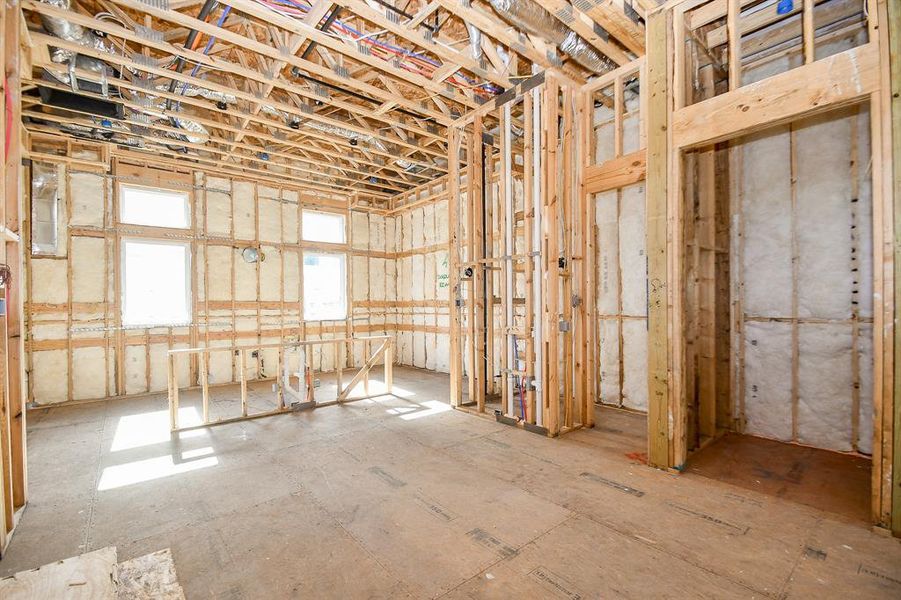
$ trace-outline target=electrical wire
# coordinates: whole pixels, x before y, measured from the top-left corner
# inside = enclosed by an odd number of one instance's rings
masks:
[[[430,58],[421,52],[414,52],[405,48],[372,38],[378,33],[364,33],[339,20],[334,20],[326,34],[336,38],[364,44],[370,48],[370,53],[384,60],[389,60],[393,57],[405,59],[398,62],[398,67],[409,72],[429,77],[443,64]],[[254,0],[258,3],[279,14],[294,19],[306,16],[311,8],[292,0]],[[469,89],[481,95],[493,95],[502,91],[499,87],[489,82],[479,83],[459,71],[447,79],[447,82],[458,87]]]

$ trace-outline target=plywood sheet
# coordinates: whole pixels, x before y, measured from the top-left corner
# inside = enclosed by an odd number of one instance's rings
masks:
[[[114,546],[105,548],[45,565],[36,569],[20,572],[13,576],[0,579],[0,598],[7,600],[43,600],[47,599],[74,600],[116,600],[118,596],[118,574],[116,550]]]

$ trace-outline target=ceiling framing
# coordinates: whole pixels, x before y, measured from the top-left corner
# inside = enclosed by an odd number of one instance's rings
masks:
[[[312,193],[337,194],[377,203],[447,174],[447,125],[537,72],[548,68],[579,84],[604,71],[586,69],[584,61],[541,31],[519,31],[485,0],[23,0],[23,118],[29,131],[50,135],[98,139],[137,152],[170,157],[207,168],[272,174]],[[657,4],[652,0],[551,0],[533,4],[535,0],[513,0],[519,8],[536,9],[558,30],[575,32],[585,47],[612,69],[644,53],[644,14]],[[102,116],[88,107],[116,103],[117,113]],[[63,107],[54,98],[77,96]]]

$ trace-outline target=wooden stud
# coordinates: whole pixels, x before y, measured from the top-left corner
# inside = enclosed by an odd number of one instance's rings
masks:
[[[245,349],[239,349],[237,353],[239,365],[239,369],[241,412],[241,417],[246,417],[248,414],[248,397],[247,393],[246,364]]]
[[[648,297],[648,416],[649,464],[662,468],[670,468],[669,443],[669,405],[670,399],[668,369],[668,308],[667,245],[667,197],[669,168],[668,117],[668,101],[669,95],[667,57],[669,18],[666,12],[651,14],[647,24],[649,53],[647,57],[647,139],[648,162],[646,195],[647,211]]]

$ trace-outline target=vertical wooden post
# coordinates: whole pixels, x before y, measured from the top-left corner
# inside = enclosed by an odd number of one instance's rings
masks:
[[[575,324],[572,300],[573,294],[573,274],[576,260],[573,254],[573,246],[576,217],[573,211],[574,163],[572,159],[573,143],[572,129],[573,125],[572,87],[568,84],[563,86],[559,93],[562,103],[561,159],[563,176],[560,200],[560,222],[562,226],[557,230],[562,232],[560,254],[564,259],[564,268],[562,272],[562,321],[565,325],[565,330],[561,332],[563,357],[562,369],[563,377],[563,413],[562,426],[572,428],[574,421],[574,408],[573,379],[574,367],[573,344]]]
[[[384,378],[385,394],[393,394],[393,364],[394,358],[393,341],[390,337],[384,341],[385,346],[384,359]]]
[[[648,459],[650,465],[662,468],[670,467],[668,409],[669,398],[668,381],[667,248],[667,186],[669,163],[668,117],[669,113],[668,49],[669,12],[663,11],[648,16],[647,29],[647,148],[648,156],[646,189],[647,225],[648,285]]]
[[[469,235],[472,252],[468,259],[473,265],[473,273],[471,287],[473,300],[470,315],[471,321],[470,330],[472,335],[471,352],[473,367],[470,377],[470,401],[476,401],[478,412],[485,412],[486,371],[486,355],[485,322],[488,306],[486,296],[484,253],[484,229],[483,224],[485,192],[483,178],[484,160],[482,135],[483,131],[483,119],[479,115],[474,121],[470,145],[471,153],[469,158],[470,220],[471,226]]]
[[[341,342],[335,344],[336,364],[336,377],[337,395],[340,396],[343,391],[343,363],[344,357],[343,350],[346,350],[346,346]]]
[[[449,270],[448,308],[450,319],[449,337],[450,371],[450,405],[458,408],[462,402],[462,377],[461,330],[460,309],[458,305],[460,280],[459,275],[459,232],[460,228],[459,211],[459,197],[460,193],[459,178],[460,174],[459,165],[460,135],[457,127],[451,126],[448,130],[448,166],[449,170],[448,181],[449,196],[448,201],[448,217],[449,227],[448,246]]]
[[[579,251],[582,257],[579,281],[581,300],[579,308],[581,314],[579,333],[580,339],[579,356],[581,373],[577,381],[577,397],[581,405],[582,422],[584,427],[594,427],[594,400],[596,385],[594,378],[594,358],[595,346],[593,325],[596,312],[594,298],[594,229],[595,225],[594,202],[584,185],[584,176],[587,168],[591,163],[591,139],[593,132],[593,117],[592,92],[580,91],[577,100],[577,121],[578,159],[581,169],[579,180],[579,213],[581,232]]]
[[[202,389],[202,413],[203,423],[205,424],[209,423],[209,388],[208,384],[209,362],[209,351],[202,351],[199,356],[200,360],[200,371],[199,376]]]
[[[513,257],[515,253],[514,222],[515,217],[513,181],[512,176],[513,162],[511,106],[509,102],[502,107],[500,135],[501,151],[501,169],[499,186],[503,209],[502,214],[503,234],[501,238],[502,274],[503,278],[501,293],[504,315],[503,314],[504,347],[502,375],[502,393],[503,399],[502,410],[509,416],[514,416],[517,412],[514,407],[516,395],[513,385],[514,378],[511,371],[519,371],[515,341],[516,337],[511,331],[514,325],[515,268],[516,264]],[[517,376],[521,383],[523,377]]]
[[[889,308],[897,321],[899,304],[901,300],[901,3],[890,1],[878,11],[878,18],[882,26],[879,36],[884,49],[882,56],[889,58],[887,77],[883,76],[883,85],[891,88],[883,92],[884,97],[890,98],[889,105],[890,114],[888,124],[891,140],[886,143],[891,156],[885,158],[885,181],[891,182],[888,187],[886,204],[893,208],[891,216],[887,216],[888,226],[893,232],[891,253],[893,282],[889,288],[893,294],[893,302]],[[901,359],[901,337],[895,329],[889,330],[892,347],[892,363],[890,367],[892,379],[888,394],[893,414],[889,421],[889,431],[893,433],[892,485],[891,528],[895,536],[901,536]]]
[[[364,365],[368,362],[371,356],[371,343],[369,339],[364,340]],[[370,388],[369,383],[370,379],[369,374],[370,369],[365,369],[364,378],[364,395],[369,397],[370,393]]]
[[[805,64],[809,64],[815,60],[815,47],[814,8],[814,0],[803,0],[803,12],[802,25],[803,31],[802,35],[804,52],[804,60]]]
[[[170,426],[171,431],[176,431],[178,427],[179,395],[177,373],[177,365],[175,355],[169,353],[168,358],[168,372],[169,394]]]
[[[727,0],[727,24],[728,46],[728,69],[729,91],[734,90],[741,86],[741,34],[739,26],[740,14],[741,9],[739,0]],[[685,67],[684,64],[675,66],[679,71],[683,71]],[[684,91],[678,88],[675,93],[679,94]],[[685,43],[680,40],[679,43]]]
[[[314,366],[313,345],[306,345],[304,348],[304,355],[306,364],[305,373],[305,377],[307,381],[301,383],[306,387],[306,398],[307,402],[312,402],[315,400],[314,381],[313,373]]]
[[[280,345],[277,349],[276,378],[276,389],[278,405],[278,409],[281,410],[285,408],[284,395],[283,380],[284,350],[284,346]]]
[[[242,416],[248,416],[248,411],[247,384],[246,377],[246,371],[245,350],[240,348],[239,352],[239,373],[241,397],[241,406]]]
[[[545,425],[550,435],[557,435],[559,430],[560,395],[559,384],[559,329],[560,270],[558,261],[560,253],[558,190],[559,185],[557,155],[559,132],[559,82],[550,74],[546,79],[544,111],[545,117],[545,164],[544,169],[546,214],[543,223],[546,253],[546,271],[545,312],[546,316],[545,331],[545,354],[544,361],[546,369],[544,393],[546,405],[547,419]]]
[[[19,226],[23,220],[31,221],[28,216],[19,212],[24,205],[21,191],[23,186],[22,146],[21,99],[20,78],[22,55],[20,48],[20,32],[23,28],[19,2],[6,2],[3,8],[3,48],[5,117],[12,130],[2,129],[4,138],[10,140],[10,145],[5,151],[2,181],[5,195],[5,226],[13,235],[18,234],[18,239],[9,239],[6,244],[6,262],[11,270],[11,281],[6,285],[7,304],[6,308],[7,334],[6,346],[7,354],[6,374],[8,378],[6,406],[9,429],[9,447],[10,455],[12,512],[26,504],[27,488],[26,430],[24,359],[25,353],[23,327],[25,284],[24,256],[31,251],[26,242],[29,236]]]
[[[533,102],[531,93],[525,93],[523,100],[523,202],[524,224],[524,254],[528,255],[532,252],[534,211],[533,198]],[[524,328],[526,348],[524,358],[526,380],[530,382],[534,380],[535,374],[534,287],[534,258],[530,258],[523,263],[525,274],[525,313]],[[535,423],[535,391],[529,391],[526,395],[524,419],[530,423]]]

